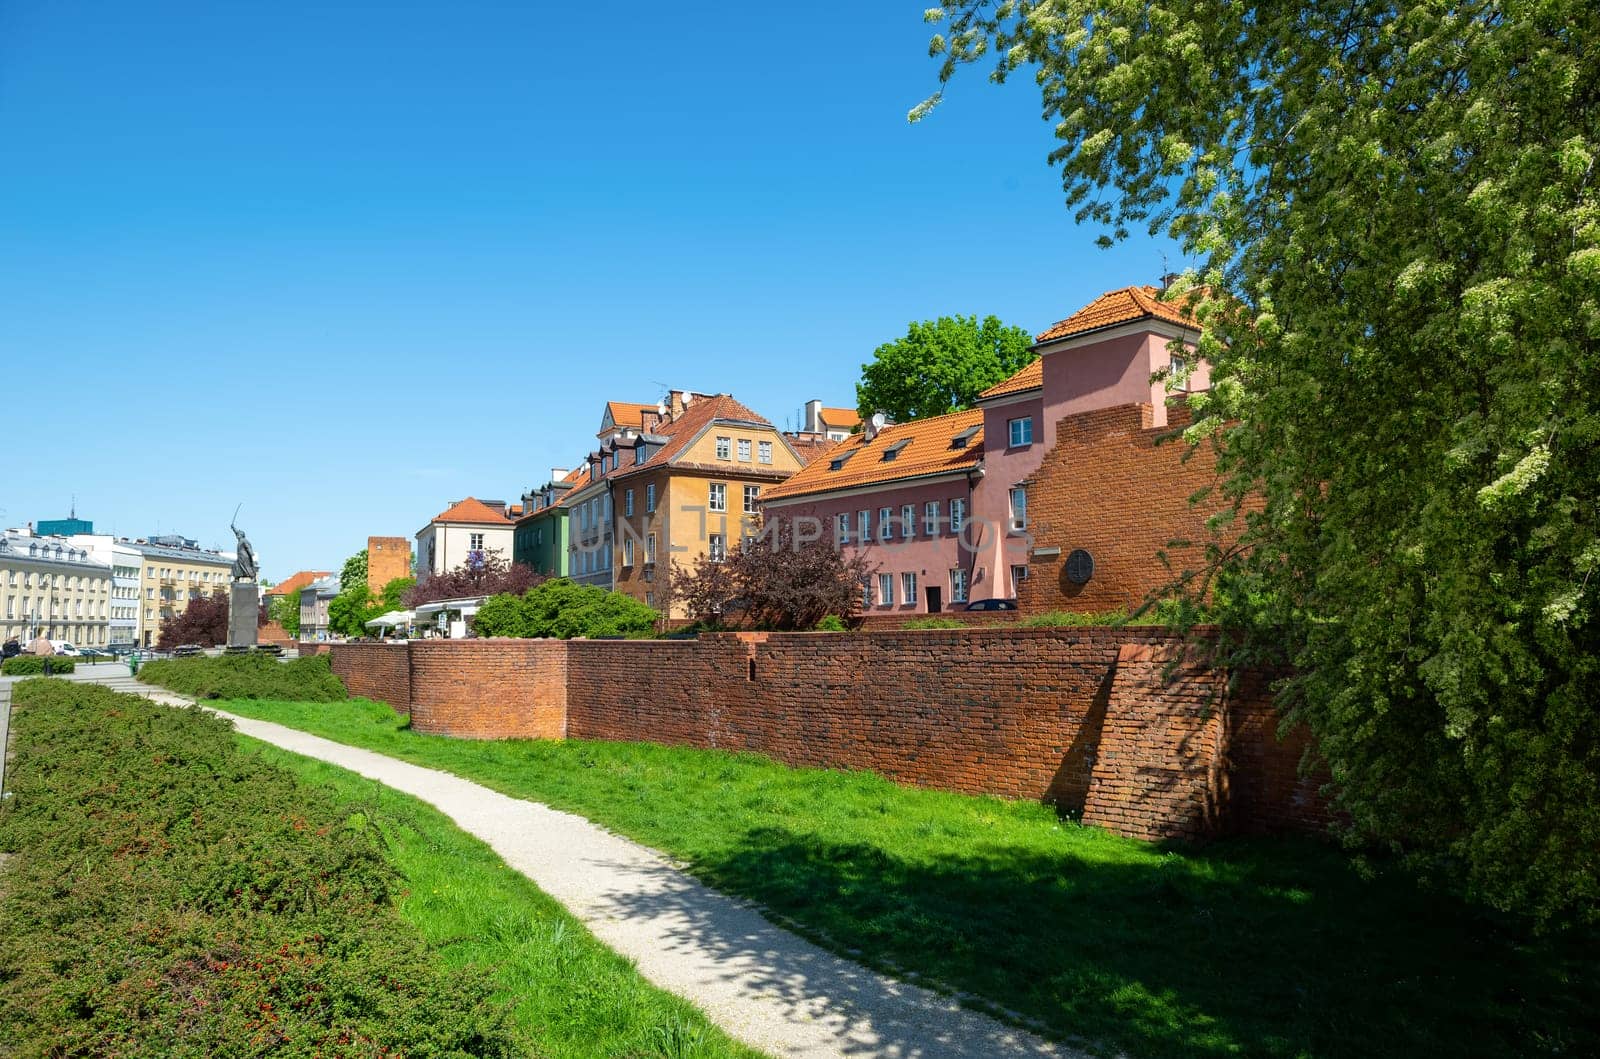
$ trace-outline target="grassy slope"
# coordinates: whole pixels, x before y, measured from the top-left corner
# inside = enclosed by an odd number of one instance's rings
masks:
[[[1188,853],[1172,852],[1060,821],[1043,806],[900,788],[870,774],[788,769],[759,757],[634,744],[460,741],[412,734],[386,706],[358,700],[330,705],[236,701],[223,707],[466,776],[496,789],[577,812],[688,862],[697,875],[723,890],[753,898],[811,938],[880,966],[907,968],[1040,1021],[1056,1037],[1088,1040],[1141,1055],[1507,1053],[1586,1054],[1600,1048],[1598,951],[1591,937],[1540,943],[1444,898],[1418,894],[1400,879],[1358,879],[1337,853],[1309,843],[1235,841]]]
[[[601,944],[564,909],[482,844],[425,803],[340,768],[291,754],[241,736],[265,760],[294,774],[302,783],[328,790],[338,801],[358,808],[362,825],[377,828],[386,857],[407,882],[398,907],[451,970],[470,969],[488,972],[496,988],[496,1000],[510,1002],[516,1028],[539,1055],[559,1059],[611,1056],[671,1059],[754,1059],[760,1054],[730,1040],[690,1004],[648,984],[627,961]]]

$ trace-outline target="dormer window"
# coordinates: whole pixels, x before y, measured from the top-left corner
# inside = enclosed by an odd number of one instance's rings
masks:
[[[896,441],[885,449],[881,457],[882,461],[886,462],[895,460],[903,449],[904,450],[909,443],[910,439],[907,438]]]
[[[951,448],[956,449],[966,448],[970,442],[977,433],[982,429],[981,426],[973,426],[963,431],[952,439]]]
[[[837,471],[842,469],[846,463],[859,449],[853,448],[833,458],[830,462],[830,471]]]

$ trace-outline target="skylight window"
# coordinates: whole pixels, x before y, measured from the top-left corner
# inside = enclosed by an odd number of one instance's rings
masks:
[[[976,434],[981,430],[981,426],[974,426],[965,430],[953,438],[951,444],[951,448],[965,448]]]
[[[846,463],[859,449],[853,448],[833,458],[830,462],[830,471],[837,471],[842,469]]]

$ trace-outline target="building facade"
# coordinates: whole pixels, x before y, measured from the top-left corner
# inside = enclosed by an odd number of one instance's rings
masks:
[[[508,562],[512,559],[514,540],[513,523],[506,513],[506,503],[496,500],[485,501],[470,497],[452,504],[416,533],[416,576],[420,584],[430,577],[458,568],[473,560],[495,552]]]
[[[85,548],[95,561],[110,565],[112,572],[108,626],[108,646],[119,651],[128,650],[139,645],[139,622],[142,555],[132,544],[108,534],[92,533],[75,534],[70,539],[75,545]]]
[[[327,575],[309,583],[300,590],[300,627],[298,637],[299,642],[319,642],[328,640],[332,634],[329,624],[329,604],[340,592],[339,576]]]
[[[96,560],[86,548],[62,537],[42,537],[11,529],[0,537],[0,640],[15,638],[25,644],[36,637],[68,641],[78,647],[109,648],[112,576],[112,565]]]
[[[119,537],[118,543],[126,546],[139,557],[139,578],[136,641],[140,647],[153,647],[159,638],[162,620],[184,613],[192,599],[228,592],[234,556],[228,553],[201,548],[196,541],[175,534],[130,540]]]
[[[548,482],[522,496],[523,514],[516,520],[513,541],[513,561],[547,577],[569,577],[569,511],[567,499],[572,492],[588,485],[588,468],[573,469],[553,468]]]

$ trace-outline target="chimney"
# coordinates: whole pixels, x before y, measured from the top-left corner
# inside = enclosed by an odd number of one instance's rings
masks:
[[[654,433],[655,429],[663,420],[665,414],[658,408],[642,412],[642,433]]]
[[[502,500],[483,500],[482,502],[488,507],[496,511],[504,517],[506,514],[507,503]]]
[[[811,433],[816,433],[822,431],[821,418],[822,401],[818,399],[810,399],[805,404],[803,431]]]
[[[689,403],[687,390],[669,390],[666,401],[668,419],[674,419],[681,415]]]

